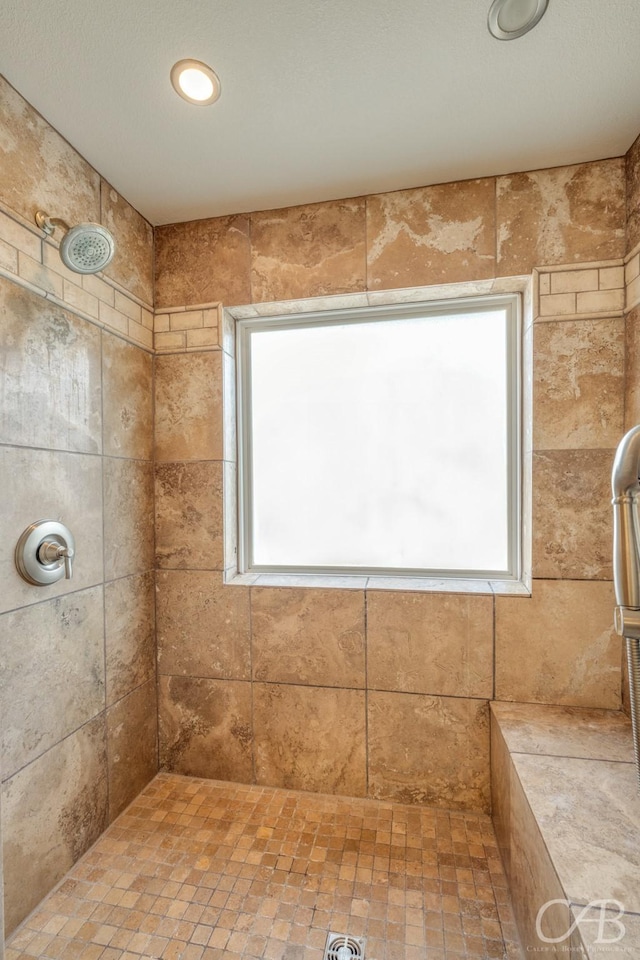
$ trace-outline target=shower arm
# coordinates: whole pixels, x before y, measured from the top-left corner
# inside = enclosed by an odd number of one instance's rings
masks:
[[[616,612],[616,629],[619,634],[626,637],[640,638],[640,540],[638,526],[638,501],[640,497],[640,426],[636,426],[626,434],[617,449],[612,472],[612,482],[614,522],[613,553],[614,581],[617,607]]]
[[[67,233],[70,228],[69,224],[63,219],[55,217],[50,217],[42,211],[37,211],[35,215],[35,221],[46,236],[51,236],[54,232],[57,225],[62,226]]]

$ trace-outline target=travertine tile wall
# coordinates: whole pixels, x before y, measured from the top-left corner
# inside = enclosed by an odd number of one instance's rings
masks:
[[[609,475],[614,449],[624,427],[625,160],[621,159],[156,228],[156,291],[158,315],[156,371],[159,704],[161,764],[174,771],[301,788],[472,808],[487,807],[489,762],[488,701],[495,698],[619,708],[621,692],[621,648],[613,629]],[[372,297],[399,288],[478,281],[535,272],[533,395],[533,590],[531,598],[357,589],[223,585],[222,490],[233,491],[235,474],[234,442],[223,444],[222,376],[233,363],[233,343],[212,313],[216,306],[362,293]],[[208,337],[200,352],[189,332]]]
[[[0,514],[0,676],[2,815],[6,933],[14,928],[157,771],[157,726],[153,575],[152,370],[152,229],[7,83],[0,79],[0,390],[0,478],[4,507]],[[15,571],[13,552],[19,535],[29,523],[43,517],[61,518],[76,537],[77,554],[73,579],[47,588],[28,586]],[[37,208],[70,221],[101,220],[114,234],[118,253],[104,275],[81,277],[63,267],[54,244],[43,241],[32,219]]]
[[[322,204],[160,227],[156,233],[156,401],[157,406],[156,541],[161,758],[168,769],[208,776],[472,808],[488,803],[488,702],[493,696],[616,707],[620,698],[619,642],[612,635],[607,481],[612,451],[625,417],[620,267],[638,239],[638,144],[625,158]],[[2,798],[8,919],[10,929],[155,770],[151,581],[150,368],[153,242],[149,225],[10,88],[0,82],[4,153],[0,157],[0,275],[6,303],[0,328],[11,342],[2,359],[11,365],[0,446],[15,510],[3,520],[5,580],[14,591],[0,618],[6,642],[3,695],[6,712]],[[532,598],[383,591],[223,586],[224,516],[234,516],[235,451],[231,424],[223,425],[222,392],[234,357],[218,306],[393,289],[526,274],[541,267],[535,334],[534,487],[534,585]],[[15,576],[9,554],[22,527],[42,511],[64,516],[81,532],[76,579],[37,604]],[[83,278],[63,270],[51,241],[42,243],[31,222],[37,207],[68,220],[101,219],[115,234],[119,252],[103,278]],[[634,351],[635,325],[626,321],[627,353]],[[55,416],[65,402],[72,418]],[[628,287],[636,268],[629,256]]]

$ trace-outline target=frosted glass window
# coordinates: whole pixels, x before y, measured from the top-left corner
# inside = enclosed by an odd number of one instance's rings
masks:
[[[240,321],[240,378],[242,385],[242,522],[246,569],[273,571],[362,572],[511,576],[517,575],[517,299],[510,297],[469,304],[451,313],[451,305],[391,312],[351,311],[329,318]]]

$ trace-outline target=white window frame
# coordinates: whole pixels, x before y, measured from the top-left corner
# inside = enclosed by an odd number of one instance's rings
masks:
[[[238,451],[238,574],[319,577],[422,578],[433,581],[493,581],[505,583],[522,581],[523,572],[522,489],[522,299],[520,292],[494,295],[372,306],[362,306],[271,315],[236,318],[236,368]],[[352,323],[485,311],[503,307],[507,313],[506,363],[507,367],[508,501],[508,562],[506,570],[469,570],[334,567],[255,565],[251,554],[252,532],[252,486],[253,472],[251,452],[251,361],[250,344],[252,330],[269,328],[277,330],[303,326]],[[458,493],[463,511],[472,487],[472,466],[470,466],[470,487]]]

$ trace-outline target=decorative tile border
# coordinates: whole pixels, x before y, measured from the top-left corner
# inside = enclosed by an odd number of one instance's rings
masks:
[[[627,312],[640,304],[640,243],[628,255],[625,260],[626,305]]]
[[[593,319],[620,316],[625,309],[625,288],[624,265],[622,260],[541,267],[534,270],[534,275],[537,279],[538,294],[536,298],[535,320],[540,321],[571,319]]]
[[[0,207],[0,275],[51,301],[90,322],[111,330],[149,351],[153,350],[153,306],[137,298],[112,281],[97,275],[76,274],[65,267],[57,253],[58,244],[48,238],[43,238],[38,230],[13,213],[9,213]]]
[[[222,349],[224,341],[224,310],[219,302],[163,308],[154,313],[152,305],[142,301],[111,280],[100,275],[77,275],[63,265],[57,253],[58,245],[50,238],[43,238],[35,226],[0,205],[0,275],[67,309],[89,321],[113,331],[150,351],[166,353]],[[534,269],[532,320],[590,319],[617,316],[640,305],[640,247],[639,243],[624,260],[545,266]],[[235,318],[324,310],[340,307],[414,302],[527,289],[526,277],[508,277],[463,284],[451,284],[240,306],[230,309]]]
[[[182,306],[159,310],[155,313],[154,328],[154,346],[157,353],[183,352],[220,349],[223,341],[222,320],[222,305],[216,302],[191,306]]]

